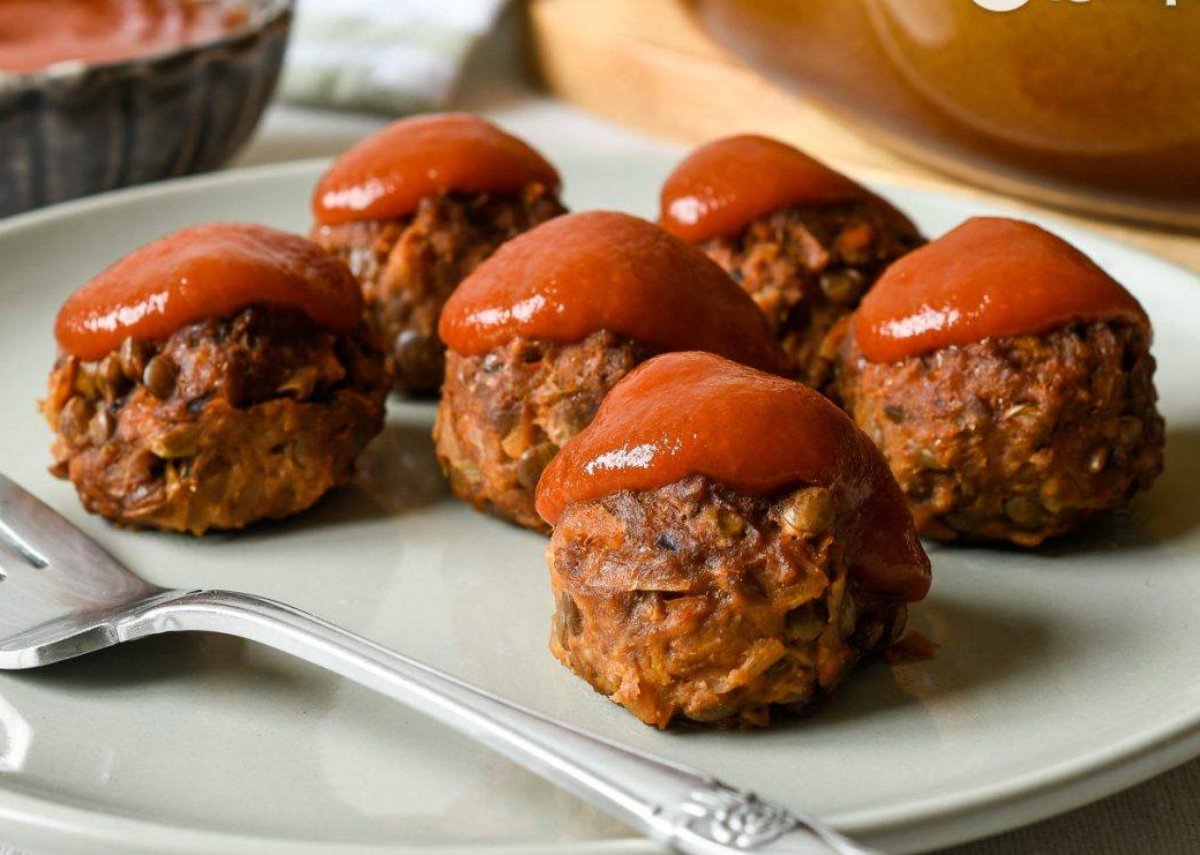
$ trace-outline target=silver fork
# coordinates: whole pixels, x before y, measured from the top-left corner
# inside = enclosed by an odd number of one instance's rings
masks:
[[[49,664],[143,637],[174,631],[209,631],[241,637],[290,653],[402,702],[472,738],[601,809],[658,842],[687,853],[769,852],[863,854],[869,852],[816,820],[739,791],[698,770],[647,754],[504,700],[290,606],[254,595],[218,590],[167,590],[150,584],[122,565],[64,517],[0,474],[0,669],[23,669]]]

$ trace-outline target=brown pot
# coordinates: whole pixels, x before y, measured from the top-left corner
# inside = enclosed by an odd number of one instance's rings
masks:
[[[1001,190],[1075,208],[1197,228],[1200,224],[1200,2],[1163,0],[695,0],[700,19],[710,32],[757,68],[829,105],[896,150],[953,174]]]

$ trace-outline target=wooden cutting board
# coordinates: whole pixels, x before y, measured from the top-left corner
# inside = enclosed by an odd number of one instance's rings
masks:
[[[1048,211],[1045,207],[965,185],[877,146],[812,103],[782,90],[757,74],[708,37],[687,10],[685,0],[529,0],[534,56],[541,79],[558,96],[629,126],[691,145],[736,132],[760,132],[786,140],[856,177],[891,181],[987,200],[1001,200],[1030,211]],[[1200,236],[1124,224],[1055,211],[1055,215],[1144,248],[1200,271]]]

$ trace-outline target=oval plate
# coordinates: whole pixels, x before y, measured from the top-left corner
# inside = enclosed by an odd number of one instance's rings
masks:
[[[1192,625],[1200,591],[1200,396],[1195,394],[1196,341],[1200,339],[1200,282],[1181,268],[1093,235],[1050,223],[1136,292],[1154,319],[1161,403],[1168,427],[1167,471],[1151,492],[1080,537],[1036,551],[931,548],[936,574],[931,598],[912,610],[912,625],[940,645],[932,661],[898,667],[870,663],[817,715],[760,733],[658,732],[643,726],[556,663],[545,649],[551,605],[540,537],[475,513],[449,497],[431,452],[432,404],[394,404],[386,432],[367,450],[358,485],[337,491],[300,519],[204,539],[118,530],[83,512],[70,486],[47,475],[49,432],[34,410],[54,355],[51,320],[65,295],[121,254],[171,229],[206,220],[255,220],[301,231],[308,227],[307,195],[323,164],[314,161],[186,180],[61,206],[0,223],[0,355],[5,365],[0,468],[70,517],[136,570],[160,585],[232,587],[284,600],[536,709],[719,774],[730,782],[822,816],[863,841],[895,851],[942,845],[1033,821],[1115,791],[1200,753],[1200,635]],[[353,852],[446,846],[583,853],[655,851],[606,818],[520,769],[381,697],[253,644],[216,636],[191,635],[153,639],[38,671],[0,676],[0,843],[55,850]],[[650,216],[669,156],[559,158],[572,208],[610,207]],[[992,207],[900,187],[877,187],[933,234]]]

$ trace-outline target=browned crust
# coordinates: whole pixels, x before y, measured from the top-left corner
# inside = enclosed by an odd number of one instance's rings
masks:
[[[119,523],[202,534],[209,529],[236,529],[258,520],[286,517],[310,506],[330,488],[349,479],[356,455],[382,429],[387,385],[381,349],[363,327],[343,337],[315,329],[303,314],[290,310],[251,307],[233,317],[191,324],[161,343],[126,341],[121,349],[94,363],[64,355],[53,370],[42,410],[55,434],[53,474],[72,480],[86,509]]]
[[[747,497],[696,475],[651,492],[625,491],[568,507],[554,530],[547,555],[556,607],[550,646],[556,658],[644,722],[661,728],[682,719],[714,724],[767,725],[772,706],[803,712],[829,694],[860,658],[899,637],[907,617],[904,602],[865,590],[852,581],[842,553],[843,514],[824,487],[804,487],[772,497]]]
[[[534,509],[534,494],[541,472],[562,446],[592,420],[605,394],[629,371],[652,354],[645,348],[603,330],[578,343],[562,344],[518,338],[484,355],[467,356],[451,351],[447,354],[447,373],[434,431],[438,459],[455,495],[476,506],[536,531],[550,530]]]
[[[461,281],[504,242],[566,211],[553,193],[536,182],[527,186],[519,196],[468,195],[447,193],[423,199],[413,215],[399,220],[364,220],[335,225],[316,225],[311,236],[316,242],[348,264],[363,288],[369,323],[382,332],[389,346],[396,391],[418,394],[436,393],[444,377],[444,348],[437,334],[437,325],[443,305]]]
[[[1099,514],[1127,503],[1135,493],[1150,487],[1163,465],[1164,423],[1156,408],[1155,365],[1145,332],[1135,326],[1100,322],[1068,326],[1045,335],[992,339],[883,365],[865,361],[851,333],[844,343],[839,391],[848,411],[882,450],[907,497],[919,531],[939,539],[1006,540],[1024,546],[1035,546],[1047,538],[1069,532]]]
[[[752,222],[742,233],[732,238],[717,238],[701,244],[701,248],[731,275],[760,307],[779,340],[797,379],[827,392],[836,362],[836,349],[826,336],[838,321],[853,310],[888,264],[923,243],[923,239],[907,218],[876,198],[814,208],[800,207],[784,208]]]

